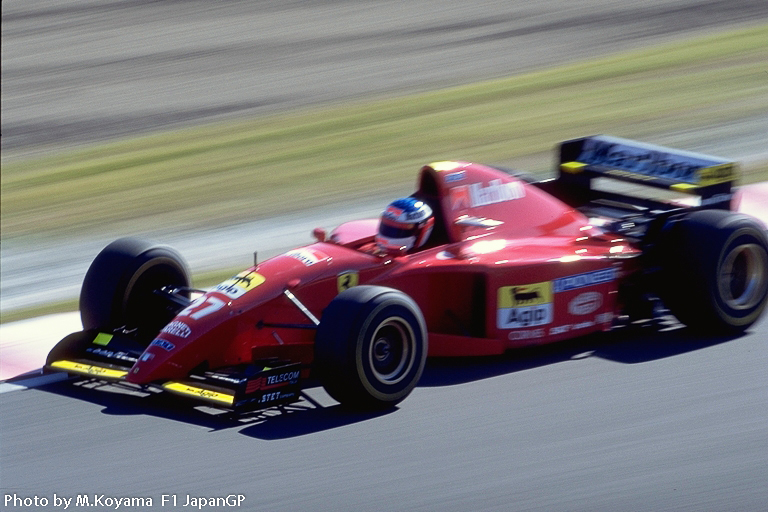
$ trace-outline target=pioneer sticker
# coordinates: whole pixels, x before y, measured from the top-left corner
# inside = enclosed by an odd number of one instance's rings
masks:
[[[565,277],[553,280],[553,286],[554,292],[558,293],[581,288],[605,283],[614,281],[616,278],[616,269],[612,267],[608,267],[603,269]]]

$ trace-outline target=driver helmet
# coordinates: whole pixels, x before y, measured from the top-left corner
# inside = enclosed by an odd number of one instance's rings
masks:
[[[406,252],[420,247],[426,242],[433,228],[434,220],[432,209],[424,202],[412,197],[408,197],[396,200],[389,204],[382,214],[378,233],[375,240],[378,247],[382,250],[389,253]]]

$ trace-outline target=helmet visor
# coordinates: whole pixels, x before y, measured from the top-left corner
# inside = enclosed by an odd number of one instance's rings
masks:
[[[384,237],[391,239],[403,239],[417,236],[419,232],[419,226],[415,224],[409,224],[401,223],[384,218],[380,223],[379,234]]]

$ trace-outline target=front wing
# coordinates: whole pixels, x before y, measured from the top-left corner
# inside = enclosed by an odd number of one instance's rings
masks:
[[[304,383],[309,376],[309,366],[283,361],[271,361],[261,365],[253,364],[202,371],[190,374],[186,378],[153,383],[149,387],[208,404],[220,408],[237,412],[244,412],[298,401]],[[143,352],[143,346],[130,336],[122,334],[111,334],[88,330],[71,334],[62,340],[50,353],[44,368],[48,371],[65,372],[72,375],[135,386],[127,383],[124,379]]]

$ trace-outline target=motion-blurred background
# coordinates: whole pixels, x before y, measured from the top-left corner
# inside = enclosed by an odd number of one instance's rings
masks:
[[[766,180],[768,117],[768,2],[754,0],[536,1],[295,1],[7,0],[2,3],[2,309],[4,321],[29,315],[29,308],[71,309],[88,262],[109,240],[126,235],[150,237],[179,246],[203,285],[249,263],[253,249],[266,255],[307,241],[314,224],[330,227],[347,217],[374,215],[393,195],[411,192],[418,167],[433,160],[461,159],[508,166],[543,174],[550,171],[553,146],[560,140],[595,133],[607,133],[744,160],[747,181]]]
[[[378,214],[393,196],[412,191],[418,167],[433,160],[466,159],[548,174],[555,144],[570,137],[605,133],[743,160],[745,182],[768,181],[768,3],[764,0],[409,0],[2,0],[1,140],[0,358],[41,364],[25,353],[31,336],[51,345],[78,326],[77,312],[11,322],[53,311],[74,311],[81,281],[94,255],[113,239],[131,234],[174,245],[189,260],[199,287],[218,281],[251,264],[254,249],[260,258],[309,241],[313,226],[332,227],[347,218]],[[0,383],[0,495],[23,498],[54,496],[152,497],[151,510],[165,510],[160,497],[246,495],[240,510],[432,511],[759,511],[768,503],[768,421],[766,317],[754,329],[735,339],[697,339],[681,329],[617,329],[606,336],[492,359],[432,361],[410,398],[389,414],[350,414],[316,389],[296,408],[234,419],[164,402],[95,389],[95,383]],[[61,317],[69,320],[58,335],[47,329]]]

